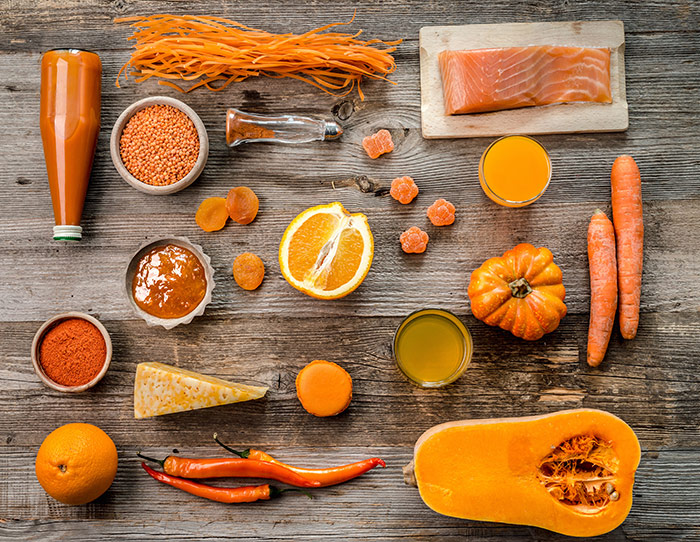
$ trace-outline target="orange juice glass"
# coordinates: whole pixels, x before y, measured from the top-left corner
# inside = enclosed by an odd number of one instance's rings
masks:
[[[524,207],[536,201],[545,191],[551,179],[551,161],[545,148],[537,141],[530,137],[522,135],[509,135],[496,140],[483,152],[479,166],[479,177],[482,188],[487,196],[494,202],[507,207]]]

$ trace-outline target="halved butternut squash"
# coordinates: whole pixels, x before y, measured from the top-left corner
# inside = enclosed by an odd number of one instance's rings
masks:
[[[636,435],[624,421],[604,411],[588,409],[577,409],[530,417],[456,421],[435,426],[424,433],[416,442],[413,461],[403,469],[407,482],[418,486],[422,500],[437,513],[459,518],[535,526],[571,536],[588,537],[609,532],[621,524],[631,509],[634,477],[640,458],[640,448]]]

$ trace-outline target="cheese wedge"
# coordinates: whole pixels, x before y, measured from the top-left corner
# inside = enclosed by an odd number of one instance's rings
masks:
[[[262,398],[269,388],[243,385],[208,376],[156,362],[148,362],[137,365],[134,389],[134,417],[138,419],[167,414],[211,407]]]

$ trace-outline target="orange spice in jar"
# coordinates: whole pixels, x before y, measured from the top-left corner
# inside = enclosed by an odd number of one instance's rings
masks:
[[[226,140],[228,146],[233,146],[245,141],[253,141],[270,139],[274,141],[276,133],[273,130],[255,121],[254,116],[242,112],[234,109],[229,109],[227,113],[226,122]]]
[[[186,248],[171,244],[152,249],[139,260],[132,282],[132,295],[137,306],[147,313],[158,318],[180,318],[192,312],[204,298],[207,290],[207,282],[205,268],[196,255]]]
[[[137,179],[146,184],[158,186],[170,185],[184,178],[193,168],[198,158],[200,149],[199,136],[193,121],[182,111],[170,105],[153,105],[139,111],[131,117],[123,129],[120,139],[120,157],[127,170]]]
[[[71,318],[62,321],[50,329],[44,336],[39,348],[39,362],[46,376],[56,383],[65,386],[78,386],[86,384],[96,377],[106,362],[107,350],[105,340],[102,334],[94,324],[80,318]]]

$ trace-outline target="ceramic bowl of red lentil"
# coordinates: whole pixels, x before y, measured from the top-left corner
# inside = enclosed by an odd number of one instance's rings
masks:
[[[179,100],[162,95],[139,100],[127,108],[116,121],[111,134],[110,147],[111,156],[116,169],[125,181],[136,189],[150,194],[165,195],[177,192],[192,184],[200,175],[207,161],[209,146],[206,128],[194,110]]]
[[[45,385],[57,391],[73,393],[84,391],[96,385],[104,376],[109,368],[112,355],[112,343],[108,332],[101,322],[88,314],[77,312],[67,312],[50,318],[39,328],[34,337],[31,349],[31,358],[35,373]]]

